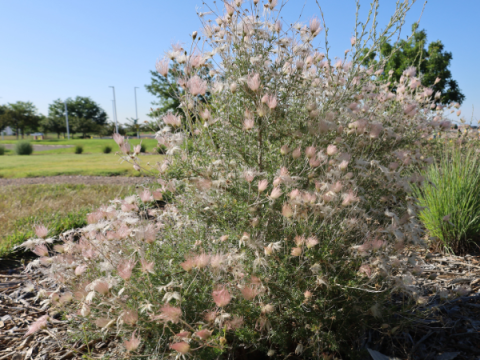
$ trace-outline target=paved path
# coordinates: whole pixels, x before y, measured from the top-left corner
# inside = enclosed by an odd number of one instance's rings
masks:
[[[35,152],[39,151],[43,151],[57,149],[66,148],[70,148],[74,146],[72,145],[38,145],[32,144],[33,148]],[[15,144],[7,144],[3,145],[5,148],[10,150],[14,148]]]
[[[38,177],[26,178],[4,179],[0,178],[0,186],[15,185],[45,184],[74,184],[97,185],[131,185],[140,184],[148,182],[152,182],[152,178],[142,177],[123,177],[113,176],[109,177],[103,176],[54,176],[50,177]]]

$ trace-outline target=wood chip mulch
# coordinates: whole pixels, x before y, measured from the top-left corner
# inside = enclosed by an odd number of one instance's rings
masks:
[[[61,320],[66,315],[58,311],[44,298],[37,298],[39,288],[49,291],[57,290],[43,279],[43,275],[38,271],[26,274],[22,272],[22,267],[8,270],[0,270],[0,360],[25,360],[29,359],[36,360],[44,360],[53,359],[57,360],[74,359],[81,359],[83,354],[88,354],[90,359],[101,359],[108,353],[111,359],[119,359],[124,357],[117,350],[121,348],[117,340],[113,338],[105,341],[98,339],[92,340],[85,344],[86,341],[80,340],[73,342],[68,339],[67,328],[68,320]],[[48,327],[25,338],[29,325],[43,315],[50,315]],[[31,291],[33,285],[36,290]]]
[[[415,278],[411,288],[420,289],[418,304],[413,314],[415,321],[404,326],[396,326],[388,325],[380,331],[370,331],[366,333],[362,346],[383,359],[398,359],[467,360],[480,359],[480,256],[469,256],[462,257],[425,253],[413,261],[410,269]],[[0,360],[7,359],[19,360],[28,359],[39,360],[56,359],[79,359],[87,352],[91,358],[101,358],[108,354],[111,358],[118,359],[123,358],[123,347],[116,338],[90,340],[87,345],[84,339],[73,342],[67,333],[68,320],[64,320],[65,316],[43,298],[37,297],[39,288],[52,292],[59,289],[44,279],[40,271],[25,273],[18,267],[10,270],[0,269]],[[50,315],[48,327],[27,337],[24,336],[30,324],[41,316]],[[402,301],[409,301],[400,294],[393,294],[392,299],[393,304],[401,305]],[[449,296],[446,300],[440,297],[441,291],[449,291]],[[399,318],[399,323],[405,323],[405,319]]]

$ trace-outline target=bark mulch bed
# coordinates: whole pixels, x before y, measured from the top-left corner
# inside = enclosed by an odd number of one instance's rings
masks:
[[[376,360],[395,359],[419,359],[446,360],[480,359],[480,256],[468,256],[462,257],[423,253],[412,265],[410,270],[415,274],[412,286],[416,286],[420,291],[418,299],[419,304],[414,313],[416,320],[408,325],[397,327],[387,326],[381,331],[370,331],[365,334],[362,347],[369,349],[371,356]],[[39,289],[52,292],[58,290],[43,278],[40,271],[24,273],[19,266],[10,269],[0,268],[0,360],[7,359],[21,360],[26,359],[42,360],[53,359],[80,359],[82,355],[88,353],[91,358],[101,358],[108,354],[112,360],[123,358],[123,347],[116,338],[90,340],[80,339],[75,342],[67,341],[67,324],[74,316],[62,313],[43,298],[37,298]],[[27,337],[24,336],[30,324],[41,316],[49,314],[51,318],[47,328]],[[442,300],[439,294],[443,290],[456,291],[459,295]],[[401,304],[404,300],[400,294],[393,294],[392,299],[393,303]]]

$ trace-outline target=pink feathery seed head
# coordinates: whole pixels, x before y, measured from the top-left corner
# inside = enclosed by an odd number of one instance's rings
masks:
[[[183,355],[189,352],[190,348],[190,346],[188,343],[184,342],[180,342],[172,344],[169,347],[173,350],[177,351],[178,352]]]
[[[157,190],[152,192],[152,197],[153,195],[154,200],[162,200],[163,198],[162,194],[161,189],[157,189]]]
[[[154,201],[152,193],[147,189],[146,189],[140,193],[140,197],[141,201],[145,203]]]
[[[356,39],[353,35],[350,39],[351,44],[353,47],[356,43]]]
[[[153,261],[151,262],[146,261],[148,260],[142,259],[140,260],[141,264],[141,271],[145,273],[154,273],[154,265],[155,265]]]
[[[293,211],[290,205],[286,203],[282,206],[282,215],[287,218],[291,218],[293,215]]]
[[[181,126],[181,120],[179,116],[174,114],[170,112],[168,114],[164,116],[162,120],[163,120],[166,125],[171,125],[169,126],[177,127]]]
[[[78,276],[82,275],[86,270],[87,269],[87,265],[80,265],[76,267],[75,271],[75,275]]]
[[[134,146],[134,154],[136,155],[140,154],[141,150],[141,144],[137,144],[139,145]]]
[[[269,96],[270,95],[266,94],[262,97],[261,102],[262,103],[266,104],[268,100]]]
[[[306,240],[304,236],[298,236],[300,235],[296,236],[294,240],[295,244],[299,247],[303,245],[304,244]]]
[[[279,186],[282,182],[282,181],[280,177],[278,177],[274,179],[273,184],[273,185],[275,188]]]
[[[254,299],[258,294],[258,290],[249,286],[246,286],[240,290],[244,299],[250,301]]]
[[[301,147],[299,147],[295,149],[292,153],[292,156],[295,160],[296,159],[300,158],[301,154]]]
[[[130,352],[135,351],[139,346],[141,342],[141,338],[135,336],[136,331],[134,332],[133,332],[131,337],[130,340],[125,340],[124,343],[125,348]]]
[[[188,272],[195,267],[195,261],[192,259],[185,259],[187,260],[181,263],[180,264],[180,265],[184,270]]]
[[[206,80],[202,80],[198,75],[195,75],[195,76],[189,79],[187,83],[187,86],[190,92],[193,96],[200,95],[205,95],[205,94],[207,90],[207,82]]]
[[[213,331],[206,329],[202,329],[204,330],[197,331],[195,334],[197,337],[203,340],[207,340],[211,335]]]
[[[277,20],[274,27],[275,31],[275,32],[280,33],[282,29],[282,22],[279,20]]]
[[[330,157],[331,156],[335,155],[338,151],[338,150],[337,146],[333,145],[328,145],[327,148],[327,153]]]
[[[124,137],[121,135],[117,133],[115,133],[114,135],[113,133],[113,138],[116,143],[121,147],[124,142]]]
[[[386,242],[382,240],[378,239],[375,239],[371,241],[371,245],[373,250],[378,250],[386,245]]]
[[[225,2],[225,8],[228,15],[231,16],[234,14],[235,10],[234,6],[231,4],[227,2]]]
[[[371,273],[371,269],[369,265],[365,264],[361,266],[360,267],[358,272],[360,273],[364,273],[366,276],[370,277]]]
[[[257,73],[253,74],[250,74],[247,79],[247,84],[249,88],[253,91],[257,91],[259,89],[260,85],[260,75]]]
[[[330,189],[332,192],[337,193],[341,191],[343,187],[342,183],[339,181],[337,181],[337,182],[331,185]]]
[[[301,255],[302,253],[302,248],[300,247],[293,247],[291,251],[291,255],[297,257]]]
[[[225,256],[222,254],[214,254],[216,255],[212,255],[210,259],[210,267],[215,269],[219,269],[222,265],[225,259]]]
[[[383,130],[383,125],[379,123],[376,123],[371,126],[370,134],[370,138],[375,139],[377,139]]]
[[[183,331],[177,334],[175,334],[175,337],[177,337],[181,339],[189,339],[191,336],[191,332],[187,331]]]
[[[209,311],[205,313],[204,317],[205,321],[210,322],[208,323],[214,322],[218,314],[216,311]]]
[[[289,145],[283,145],[280,150],[281,155],[287,155],[290,151],[289,147],[287,146]]]
[[[299,189],[295,189],[291,191],[289,195],[290,199],[293,200],[299,196],[300,195],[300,191]]]
[[[351,191],[346,194],[344,194],[344,199],[342,203],[343,206],[348,206],[353,204],[354,203],[359,201],[360,199]]]
[[[251,130],[254,126],[254,120],[252,119],[245,119],[243,125],[243,129],[249,131],[247,130]]]
[[[120,277],[126,281],[129,280],[132,274],[133,268],[135,267],[136,263],[134,260],[130,259],[131,260],[124,260],[117,266],[117,270]]]
[[[235,83],[231,83],[230,86],[230,90],[232,93],[232,94],[236,93],[237,89],[237,84]]]
[[[223,307],[227,305],[231,300],[231,296],[227,289],[224,287],[219,287],[218,290],[213,291],[212,294],[213,299],[215,303],[218,307]]]
[[[173,307],[167,304],[168,305],[165,305],[160,309],[161,313],[158,317],[161,320],[165,322],[171,322],[175,324],[179,322],[182,315],[182,313],[181,309],[177,307]]]
[[[280,176],[288,176],[289,174],[289,172],[287,168],[285,167],[281,167],[280,170]]]
[[[210,256],[207,254],[203,253],[194,257],[195,267],[199,269],[207,267],[210,261]]]
[[[305,153],[305,154],[309,159],[315,156],[316,149],[315,146],[310,146],[306,148]]]
[[[251,183],[254,179],[255,175],[252,171],[248,170],[246,171],[245,171],[243,175],[244,175],[245,180],[249,183]]]
[[[99,281],[94,285],[93,289],[102,295],[104,295],[108,294],[109,290],[109,284],[105,281]]]
[[[416,74],[416,68],[412,66],[408,68],[403,72],[404,77],[405,76],[410,77],[414,77]]]
[[[220,237],[220,241],[223,242],[225,242],[227,239],[228,241],[229,235],[224,235]]]
[[[309,159],[309,164],[311,168],[320,166],[322,162],[319,158],[315,157],[313,157]]]
[[[131,149],[130,144],[126,141],[124,142],[120,145],[120,149],[123,153],[127,155],[130,154]]]
[[[43,239],[43,238],[47,237],[48,233],[48,229],[43,225],[39,225],[35,227],[35,232],[38,237]]]
[[[458,110],[456,113],[457,116],[460,116],[461,114],[461,110]]]
[[[273,110],[274,109],[277,107],[277,100],[276,95],[269,95],[267,101],[267,106],[271,109]]]
[[[157,229],[156,229],[154,224],[148,224],[143,231],[143,237],[145,242],[149,244],[152,244],[156,239]]]
[[[435,85],[441,81],[441,78],[437,77],[435,80],[434,85]]]
[[[269,197],[274,200],[278,198],[282,195],[282,192],[280,188],[279,187],[275,187],[272,191]]]
[[[258,192],[260,192],[260,193],[264,191],[265,191],[268,186],[268,180],[264,179],[264,180],[259,181],[258,186]]]
[[[24,337],[26,337],[38,331],[46,328],[47,326],[47,321],[49,320],[49,316],[47,315],[43,315],[30,325],[28,330],[25,334]]]
[[[393,162],[389,164],[389,168],[393,171],[394,171],[399,167],[399,163],[395,162]]]
[[[41,245],[36,245],[34,250],[32,251],[37,255],[42,257],[47,256],[48,256],[48,248],[43,244],[39,244]]]
[[[169,69],[169,61],[168,59],[165,59],[161,60],[157,60],[156,65],[156,69],[158,73],[165,77],[167,77]]]
[[[318,239],[314,236],[310,237],[306,240],[306,247],[310,249],[311,248],[315,246],[319,243]]]
[[[123,320],[127,325],[134,326],[138,321],[138,313],[134,310],[126,310],[123,315]]]
[[[211,114],[209,110],[208,109],[204,109],[204,110],[200,112],[200,117],[205,120],[209,120],[211,118]]]

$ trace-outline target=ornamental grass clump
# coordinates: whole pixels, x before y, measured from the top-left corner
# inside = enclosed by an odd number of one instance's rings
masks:
[[[433,240],[433,244],[441,250],[461,254],[468,250],[478,250],[480,242],[480,195],[478,189],[480,189],[480,155],[475,148],[456,147],[446,149],[439,161],[426,168],[422,175],[425,179],[422,186],[414,186],[415,195],[418,199],[418,204],[423,208],[420,213],[420,218]]]
[[[50,277],[73,294],[79,330],[84,324],[99,332],[116,334],[125,340],[125,351],[157,357],[187,355],[204,360],[256,352],[275,358],[296,357],[347,356],[359,348],[364,330],[387,323],[389,310],[383,306],[393,287],[417,300],[420,295],[404,268],[415,261],[402,255],[401,250],[408,244],[423,245],[423,230],[416,217],[419,207],[411,193],[412,185],[423,182],[419,170],[433,161],[422,154],[423,146],[434,130],[438,132],[451,126],[443,117],[444,108],[436,103],[439,96],[420,84],[414,68],[407,70],[398,83],[383,81],[381,61],[370,67],[363,66],[363,55],[377,51],[383,38],[391,38],[398,30],[411,3],[401,3],[384,32],[369,31],[360,23],[343,58],[332,60],[327,49],[322,53],[317,37],[323,28],[317,18],[290,26],[282,22],[279,13],[282,7],[276,0],[253,2],[234,1],[202,14],[203,34],[192,33],[193,44],[186,49],[177,43],[157,65],[158,73],[175,78],[172,89],[178,89],[179,113],[167,113],[159,119],[158,144],[167,148],[165,159],[149,170],[157,173],[159,188],[113,202],[88,216],[89,226],[80,230],[78,243],[71,235],[30,266],[49,264]],[[124,158],[140,171],[139,145],[132,148],[122,136],[114,134]],[[32,250],[44,243],[41,239],[27,243]],[[370,17],[377,12],[378,1],[373,2]]]

